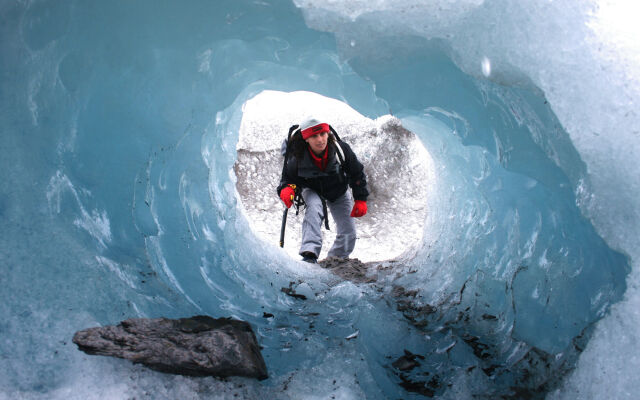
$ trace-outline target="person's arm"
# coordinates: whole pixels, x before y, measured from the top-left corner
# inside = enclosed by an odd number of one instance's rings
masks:
[[[350,215],[352,217],[361,217],[367,214],[368,209],[366,201],[369,193],[367,187],[367,183],[363,165],[359,161],[357,157],[348,144],[341,142],[342,146],[341,147],[345,155],[345,165],[349,178],[349,184],[352,190],[354,201],[354,205]]]
[[[279,196],[287,208],[292,206],[295,195],[295,187],[296,177],[291,176],[291,171],[296,169],[288,164],[293,164],[296,162],[295,157],[289,157],[288,161],[283,163],[283,168],[282,170],[280,182],[276,189]],[[281,151],[283,156],[287,157],[286,150],[286,139],[283,143]]]
[[[367,187],[367,183],[366,176],[364,172],[364,168],[353,151],[347,143],[343,142],[339,142],[339,144],[343,150],[345,157],[345,169],[349,177],[349,185],[352,190],[354,200],[366,201],[369,194]]]

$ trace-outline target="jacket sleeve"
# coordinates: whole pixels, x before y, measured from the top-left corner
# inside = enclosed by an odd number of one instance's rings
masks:
[[[296,170],[291,164],[296,163],[295,156],[294,158],[290,153],[288,162],[283,162],[283,166],[280,180],[279,184],[276,189],[279,196],[282,189],[289,184],[296,183],[297,177],[292,176],[292,171]],[[283,158],[287,157],[286,152],[286,148],[287,142],[285,139],[281,147],[281,151]]]
[[[366,201],[369,194],[367,187],[367,183],[366,176],[364,172],[364,168],[353,151],[347,143],[343,142],[338,142],[343,150],[345,157],[345,170],[349,177],[349,186],[351,187],[354,199],[359,200]]]

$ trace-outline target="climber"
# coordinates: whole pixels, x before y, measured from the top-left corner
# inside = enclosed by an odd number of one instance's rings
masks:
[[[328,257],[348,258],[355,246],[356,238],[356,229],[353,217],[361,217],[367,213],[367,201],[368,193],[366,179],[362,165],[348,144],[341,141],[331,126],[316,119],[310,117],[299,126],[294,125],[290,130],[290,138],[283,143],[282,153],[285,158],[280,184],[277,189],[281,199],[288,209],[300,197],[306,208],[302,226],[302,241],[299,253],[305,262],[316,263],[322,246],[322,235],[321,230],[323,219],[328,230],[327,205],[336,224],[336,239],[328,253]],[[347,191],[351,186],[351,194]]]

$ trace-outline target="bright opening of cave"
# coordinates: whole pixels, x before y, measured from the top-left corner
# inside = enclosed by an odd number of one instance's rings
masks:
[[[255,234],[265,242],[278,245],[283,207],[275,190],[278,184],[283,161],[281,146],[287,135],[289,127],[312,115],[331,124],[343,140],[350,144],[365,167],[370,193],[368,214],[356,220],[359,237],[352,257],[365,262],[393,259],[411,251],[422,239],[425,217],[428,210],[428,197],[435,184],[434,161],[415,134],[403,128],[399,120],[389,115],[372,120],[363,116],[345,103],[315,93],[301,91],[288,93],[273,91],[264,91],[245,102],[237,147],[238,158],[234,168],[237,178],[236,186],[245,213]],[[303,210],[298,214],[290,213],[286,234],[285,251],[298,260]],[[329,230],[324,232],[322,259],[336,236],[333,219]]]

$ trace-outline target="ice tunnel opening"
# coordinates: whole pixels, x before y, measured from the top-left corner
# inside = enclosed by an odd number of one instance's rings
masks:
[[[277,246],[280,234],[283,206],[275,191],[279,181],[283,162],[281,147],[291,126],[310,116],[327,121],[354,150],[364,166],[370,192],[367,215],[356,220],[358,240],[351,256],[364,262],[389,260],[408,255],[421,243],[428,209],[428,196],[436,180],[433,160],[417,136],[403,127],[398,119],[388,114],[373,120],[362,115],[344,102],[312,92],[304,91],[287,92],[264,90],[245,102],[236,146],[237,158],[234,167],[237,195],[240,206],[254,234],[265,243]],[[283,250],[291,257],[298,260],[303,214],[302,209],[299,213],[289,212]],[[323,230],[323,247],[319,257],[324,259],[335,238],[335,222],[329,216],[330,230]]]

